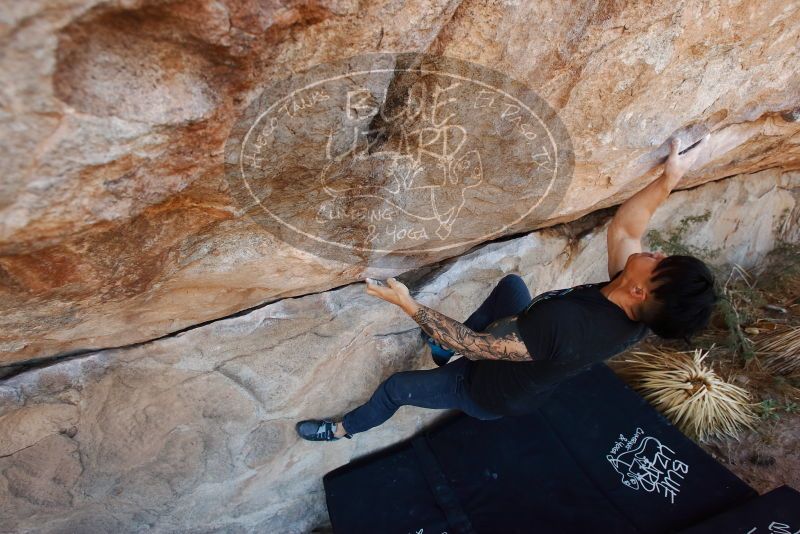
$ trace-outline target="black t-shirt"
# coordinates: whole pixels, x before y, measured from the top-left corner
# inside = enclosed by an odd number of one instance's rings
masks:
[[[521,415],[532,412],[560,381],[578,372],[590,364],[607,359],[639,341],[649,333],[647,326],[640,322],[631,320],[619,306],[605,297],[599,290],[610,281],[580,285],[570,288],[548,291],[537,296],[517,317],[517,327],[533,361],[522,362],[506,360],[470,360],[467,383],[469,394],[474,401],[487,410],[500,415]]]

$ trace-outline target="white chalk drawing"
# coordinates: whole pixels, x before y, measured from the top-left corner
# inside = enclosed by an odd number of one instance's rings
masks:
[[[279,239],[311,253],[349,263],[411,267],[431,253],[464,248],[505,234],[518,225],[530,225],[547,218],[565,195],[572,177],[574,156],[568,131],[548,103],[520,82],[490,68],[454,58],[416,53],[363,54],[316,66],[275,81],[253,100],[233,127],[225,148],[225,173],[229,193],[247,215]]]
[[[609,462],[620,476],[623,484],[632,489],[661,495],[674,503],[682,482],[689,469],[687,464],[674,458],[675,452],[655,438],[650,436],[646,436],[642,428],[637,428],[630,439],[621,434],[606,457]]]
[[[407,216],[406,220],[418,221],[434,220],[439,224],[434,233],[441,239],[447,238],[467,199],[464,192],[483,183],[483,169],[479,149],[467,149],[469,137],[467,125],[455,123],[456,113],[444,113],[443,105],[457,100],[446,96],[461,83],[454,83],[444,88],[437,83],[432,89],[421,83],[414,86],[420,91],[430,92],[433,105],[421,128],[416,121],[414,129],[407,126],[410,103],[398,116],[384,117],[382,130],[364,131],[359,125],[329,133],[326,148],[326,155],[329,162],[320,173],[320,179],[326,192],[335,200],[343,198],[371,197],[382,200]],[[364,144],[357,141],[367,138],[379,139],[388,130],[396,137],[398,150],[371,151],[375,142]],[[368,92],[359,111],[372,115],[383,112],[381,107],[369,109],[372,101]],[[374,180],[366,184],[353,184],[353,175],[371,176]],[[334,155],[331,149],[336,146],[345,146],[343,153]],[[429,239],[427,233],[419,232],[418,239]],[[348,102],[355,98],[357,91],[348,94]]]
[[[776,534],[800,534],[800,528],[795,530],[790,525],[781,522],[773,521],[769,525],[766,529],[760,529],[757,527],[753,527],[751,530],[747,531],[747,534],[759,534],[763,533]]]

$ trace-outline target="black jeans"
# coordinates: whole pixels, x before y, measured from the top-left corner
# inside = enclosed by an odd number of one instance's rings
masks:
[[[469,396],[464,383],[469,362],[466,357],[462,356],[440,367],[432,369],[397,372],[388,377],[375,391],[367,402],[344,415],[342,421],[345,430],[351,434],[362,432],[386,422],[402,404],[434,409],[458,409],[471,416],[481,419],[495,419],[503,416],[489,412],[475,403]],[[480,307],[463,323],[471,329],[480,332],[497,319],[517,314],[531,302],[531,295],[522,278],[514,273],[503,277]]]

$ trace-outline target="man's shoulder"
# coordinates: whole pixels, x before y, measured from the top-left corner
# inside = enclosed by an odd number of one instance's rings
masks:
[[[581,284],[574,286],[565,288],[553,289],[545,291],[535,296],[527,306],[523,309],[521,313],[532,311],[533,309],[545,306],[557,306],[560,302],[564,301],[564,297],[569,296],[576,292],[591,286],[593,284]]]
[[[542,324],[555,324],[559,330],[572,331],[588,331],[586,335],[596,335],[600,332],[613,333],[639,333],[640,329],[647,329],[644,323],[630,319],[621,308],[609,300],[599,290],[599,286],[595,284],[583,284],[572,289],[569,293],[565,293],[555,298],[545,299],[523,310],[518,318],[519,323],[524,327]]]

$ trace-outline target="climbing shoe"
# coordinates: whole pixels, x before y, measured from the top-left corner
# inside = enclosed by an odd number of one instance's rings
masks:
[[[451,349],[447,349],[443,347],[425,332],[421,330],[421,336],[429,346],[431,350],[432,359],[436,365],[441,366],[446,364],[455,351]]]
[[[333,441],[341,439],[340,437],[335,437],[336,423],[328,420],[315,420],[304,420],[296,423],[296,430],[299,436],[306,440],[315,441]],[[352,440],[352,434],[346,433],[344,437]]]

